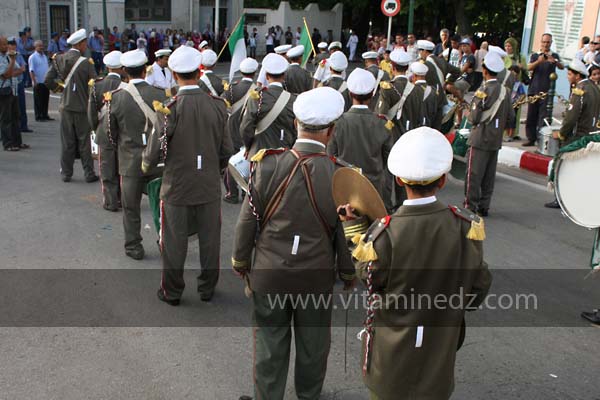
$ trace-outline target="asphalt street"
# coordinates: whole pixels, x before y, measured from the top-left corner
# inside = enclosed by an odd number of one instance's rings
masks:
[[[237,399],[241,394],[252,394],[252,335],[249,300],[244,297],[242,284],[229,269],[233,234],[240,205],[222,204],[221,280],[212,303],[201,303],[195,290],[193,273],[186,275],[188,286],[178,309],[157,301],[155,293],[160,277],[160,259],[147,200],[143,198],[143,232],[146,257],[141,263],[124,256],[121,213],[110,213],[101,208],[100,184],[85,184],[80,163],[76,163],[73,182],[67,184],[60,181],[59,166],[60,141],[58,121],[36,123],[30,110],[30,126],[35,132],[23,135],[31,150],[0,153],[0,295],[0,399]],[[457,353],[455,399],[599,400],[598,382],[600,329],[585,323],[579,316],[580,311],[600,307],[600,277],[588,277],[593,232],[572,223],[558,211],[543,208],[543,203],[552,199],[542,177],[504,168],[498,176],[490,216],[486,221],[485,257],[494,275],[493,291],[497,293],[527,292],[539,295],[539,309],[522,312],[478,311],[467,316],[467,334],[464,347]],[[359,366],[358,324],[353,318],[347,330],[347,372],[344,367],[344,315],[337,312],[332,330],[332,346],[322,399],[367,399]],[[452,179],[440,194],[440,199],[451,204],[462,204],[462,183]],[[192,242],[185,267],[198,268],[198,247]],[[292,362],[286,399],[294,399]],[[51,116],[58,119],[56,98],[51,99]],[[28,108],[32,110],[32,97],[27,95]]]

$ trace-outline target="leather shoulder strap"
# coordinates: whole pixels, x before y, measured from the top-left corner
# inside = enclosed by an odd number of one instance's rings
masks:
[[[71,69],[65,80],[65,87],[69,87],[70,85],[70,81],[71,81],[74,74],[79,66],[82,62],[88,60],[84,57],[79,57],[75,64],[74,65]]]
[[[284,90],[279,97],[275,103],[273,107],[258,123],[255,130],[255,136],[263,132],[274,122],[284,109],[288,102],[291,97],[291,93]]]

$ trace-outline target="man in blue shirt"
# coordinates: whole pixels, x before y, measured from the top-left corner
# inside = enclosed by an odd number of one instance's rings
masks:
[[[66,52],[69,48],[69,46],[67,42],[68,36],[69,38],[70,33],[69,29],[65,29],[63,32],[62,36],[60,38],[58,43],[59,47],[59,52],[62,53]]]
[[[9,51],[17,51],[16,55],[15,68],[19,70],[20,74],[17,76],[13,76],[12,80],[13,88],[16,88],[16,95],[18,98],[18,103],[20,123],[20,132],[33,132],[28,126],[28,121],[26,111],[25,82],[24,76],[29,76],[27,64],[24,57],[18,50],[20,40],[13,37],[8,38]]]
[[[50,41],[49,41],[47,49],[48,57],[51,58],[56,54],[60,52],[59,47],[59,36],[57,32],[52,32]]]
[[[43,43],[40,39],[34,42],[35,52],[30,56],[28,61],[29,71],[33,86],[34,98],[34,109],[36,121],[43,121],[52,120],[48,114],[49,89],[46,87],[44,82],[45,76],[49,68],[48,63],[48,57],[45,55]]]
[[[92,58],[94,62],[96,73],[100,74],[103,69],[103,55],[104,39],[100,33],[100,32],[97,28],[93,30],[93,34],[88,41],[88,45],[91,51]]]

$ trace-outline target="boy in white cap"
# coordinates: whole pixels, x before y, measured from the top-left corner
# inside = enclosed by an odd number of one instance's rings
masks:
[[[121,201],[123,208],[123,222],[125,241],[124,247],[126,255],[136,260],[141,260],[144,256],[144,248],[142,244],[140,211],[142,194],[148,182],[161,174],[157,169],[145,171],[141,170],[142,153],[148,141],[155,124],[155,114],[152,107],[153,101],[164,101],[167,97],[165,91],[149,85],[144,79],[146,70],[147,57],[145,52],[141,50],[133,50],[125,53],[121,56],[120,61],[128,78],[128,84],[121,88],[105,94],[104,99],[106,103],[108,120],[106,129],[107,137],[111,144],[117,148],[118,156],[119,173],[121,177]]]
[[[325,59],[329,58],[329,53],[327,49],[328,45],[326,42],[319,42],[317,46],[318,51],[316,55],[313,60],[313,65],[317,66]]]
[[[425,40],[420,40],[416,42],[420,58],[428,67],[426,78],[427,83],[436,90],[437,102],[438,107],[436,116],[432,124],[432,127],[439,130],[442,124],[444,106],[448,104],[446,93],[446,88],[460,76],[461,72],[459,68],[448,63],[444,58],[432,55],[435,46],[432,42]],[[448,73],[450,75],[447,79]]]
[[[472,126],[468,141],[470,146],[467,156],[467,175],[465,181],[465,207],[482,216],[487,216],[490,205],[494,187],[498,154],[499,150],[502,146],[502,139],[505,126],[513,110],[509,90],[497,80],[497,74],[504,69],[504,63],[498,54],[489,51],[484,58],[482,69],[484,82],[481,88],[475,92],[468,119]]]
[[[286,54],[290,64],[285,74],[285,87],[290,93],[299,94],[309,90],[312,88],[312,78],[310,73],[304,68],[301,65],[303,58],[305,49],[303,45],[299,45],[290,49]]]
[[[408,198],[394,214],[375,222],[361,239],[353,254],[357,260],[357,274],[365,283],[368,289],[368,311],[364,329],[360,334],[363,344],[361,363],[364,381],[371,394],[371,399],[394,400],[399,398],[414,399],[449,399],[453,391],[456,353],[464,338],[464,313],[475,309],[484,300],[491,283],[491,275],[483,258],[482,241],[485,237],[482,219],[466,210],[444,204],[436,199],[436,194],[444,185],[453,160],[453,152],[448,140],[439,131],[426,127],[420,127],[406,133],[394,145],[388,159],[388,167],[398,183],[405,186]],[[444,307],[409,304],[398,307],[377,307],[377,299],[382,300],[392,297],[409,299],[417,296],[431,299],[443,296],[446,302]],[[454,297],[467,298],[469,303],[450,307],[448,301]]]
[[[155,52],[156,59],[154,63],[146,68],[146,81],[151,85],[170,92],[176,85],[176,84],[171,71],[168,67],[168,60],[172,51],[169,49],[161,49]],[[170,98],[171,93],[167,94]]]
[[[261,149],[285,147],[292,147],[296,139],[296,131],[294,125],[294,117],[292,106],[296,96],[285,90],[283,86],[286,71],[289,65],[286,59],[280,55],[271,53],[264,58],[262,63],[264,68],[268,85],[250,92],[246,107],[243,113],[240,128],[241,137],[248,152],[247,156],[248,160]]]
[[[317,87],[320,82],[323,82],[329,79],[330,75],[329,60],[326,58],[321,60],[317,65],[315,62],[316,70],[313,76],[313,87]],[[329,53],[329,57],[335,53],[341,51],[342,47],[341,42],[333,41],[328,47]],[[341,75],[345,78],[345,72]]]
[[[120,192],[120,182],[118,168],[117,149],[110,141],[107,135],[106,128],[106,121],[107,108],[104,102],[105,93],[113,91],[125,85],[122,80],[124,73],[120,59],[123,54],[119,51],[115,50],[107,54],[103,59],[103,64],[109,69],[106,78],[100,77],[94,80],[90,80],[90,92],[87,109],[88,120],[91,128],[96,134],[96,139],[99,149],[98,160],[99,164],[101,188],[103,199],[103,208],[109,211],[117,212],[121,205]]]
[[[511,91],[512,91],[514,83],[515,83],[516,79],[505,67],[503,70],[498,73],[496,78],[500,83],[504,85]],[[498,46],[490,45],[488,48],[488,52],[496,53],[503,61],[507,55],[505,50]]]
[[[200,64],[202,56],[195,48],[184,46],[174,51],[170,58],[169,63],[179,87],[178,94],[165,105],[156,103],[157,117],[160,123],[153,132],[150,144],[144,153],[142,170],[149,169],[157,165],[162,153],[165,165],[160,193],[161,224],[159,245],[161,250],[162,276],[157,295],[160,300],[174,306],[178,305],[185,286],[184,269],[188,246],[188,232],[198,233],[201,272],[197,279],[197,290],[202,301],[211,301],[219,276],[220,237],[221,229],[221,171],[226,167],[233,150],[227,126],[227,108],[224,99],[207,95],[197,84]]]
[[[391,132],[386,128],[384,120],[378,117],[367,108],[372,96],[375,80],[370,72],[357,67],[349,76],[347,82],[348,88],[353,104],[349,111],[343,114],[336,124],[336,130],[328,145],[327,151],[330,155],[338,157],[355,166],[361,168],[362,172],[371,182],[381,196],[383,196],[385,180],[384,173],[385,167],[389,153],[393,144]]]
[[[203,51],[201,55],[202,59],[201,64],[203,68],[201,77],[198,82],[199,86],[205,91],[215,97],[220,97],[228,86],[227,82],[221,79],[215,75],[213,70],[217,62],[218,55],[212,50],[208,49]]]
[[[344,112],[348,111],[353,103],[349,93],[347,83],[345,82],[344,75],[348,65],[348,61],[344,53],[339,51],[332,54],[328,59],[328,63],[330,70],[330,75],[328,79],[320,83],[319,86],[330,87],[339,91],[343,95],[345,102]]]
[[[600,113],[600,91],[594,83],[588,79],[588,70],[581,60],[575,58],[567,67],[568,81],[572,87],[570,99],[559,131],[553,132],[553,137],[560,140],[561,147],[569,144],[593,132],[598,130],[597,125],[599,121]],[[561,208],[556,199],[552,202],[546,203],[545,206],[549,208]]]
[[[61,113],[61,175],[63,182],[70,182],[73,174],[73,166],[76,155],[80,155],[86,182],[90,183],[99,180],[95,173],[91,152],[90,129],[87,118],[87,106],[89,95],[89,89],[88,82],[96,77],[93,60],[82,56],[87,48],[87,37],[85,29],[81,29],[69,36],[67,41],[71,48],[65,53],[55,55],[52,59],[51,66],[46,75],[45,84],[51,91],[62,91],[61,103],[59,108]]]
[[[379,99],[379,92],[380,82],[386,82],[390,80],[390,76],[384,71],[379,68],[378,61],[378,53],[374,51],[368,51],[361,54],[365,64],[365,69],[372,73],[376,80],[376,85],[374,89],[373,97],[369,106],[370,110],[374,111]]]
[[[236,228],[232,259],[233,269],[245,278],[253,300],[254,342],[254,391],[256,399],[284,399],[293,329],[296,350],[295,388],[298,399],[318,399],[324,382],[330,343],[331,306],[293,307],[289,301],[282,306],[269,304],[269,298],[275,294],[286,296],[306,296],[331,295],[337,274],[343,281],[345,289],[350,289],[354,282],[354,270],[332,194],[332,179],[337,165],[325,153],[326,144],[333,134],[335,122],[343,113],[344,101],[340,93],[331,88],[317,88],[299,95],[294,105],[298,137],[293,149],[263,150],[254,159],[248,195],[242,206]]]
[[[426,75],[428,71],[428,67],[422,62],[413,62],[410,66],[410,71],[412,74],[412,81],[415,85],[417,87],[421,88],[423,93],[422,100],[420,119],[418,126],[425,126],[432,127],[432,125],[437,113],[437,98],[435,89],[431,86],[427,84]]]
[[[242,79],[233,82],[222,96],[228,101],[231,106],[229,111],[228,126],[234,149],[234,153],[238,152],[243,146],[243,142],[240,133],[240,126],[243,110],[251,91],[254,91],[257,87],[253,80],[259,63],[253,58],[245,58],[240,64],[240,71],[242,75]],[[225,169],[223,180],[226,191],[224,201],[234,204],[239,203],[239,193],[238,186],[229,173],[229,169]]]
[[[292,45],[288,44],[284,44],[286,45],[281,45],[274,48],[275,53],[284,57],[285,57],[287,52],[292,48]]]

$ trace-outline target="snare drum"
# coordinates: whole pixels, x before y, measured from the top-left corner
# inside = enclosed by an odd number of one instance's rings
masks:
[[[588,228],[595,228],[600,227],[600,207],[598,207],[598,200],[600,197],[600,185],[595,183],[597,171],[600,171],[600,151],[592,151],[584,152],[580,151],[561,154],[561,156],[557,161],[555,169],[555,190],[557,199],[565,215],[575,223]]]
[[[250,162],[244,157],[245,153],[245,147],[242,147],[241,150],[230,158],[228,168],[229,172],[236,182],[244,191],[248,192],[248,182],[250,175]]]
[[[560,147],[560,143],[558,139],[553,138],[553,132],[559,130],[560,126],[552,125],[540,128],[540,136],[538,142],[538,152],[543,155],[554,157],[557,154]]]

